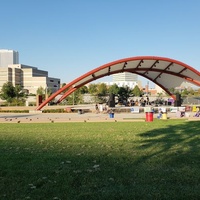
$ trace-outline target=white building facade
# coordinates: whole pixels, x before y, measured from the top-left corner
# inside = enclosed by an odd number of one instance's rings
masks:
[[[137,85],[138,85],[138,75],[136,74],[131,73],[127,72],[123,72],[123,73],[114,74],[112,75],[113,79],[112,83],[110,84],[116,84],[120,87],[125,87],[127,86],[132,89]]]

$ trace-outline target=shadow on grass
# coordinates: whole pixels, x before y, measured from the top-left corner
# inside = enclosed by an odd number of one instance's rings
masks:
[[[168,157],[167,153],[174,154],[184,155],[184,156],[188,155],[188,157],[194,156],[192,158],[196,157],[199,158],[200,152],[200,145],[199,141],[200,137],[199,132],[200,134],[200,125],[198,121],[193,121],[195,122],[187,122],[183,124],[174,125],[170,125],[166,126],[163,128],[154,129],[146,132],[140,133],[139,136],[142,137],[142,141],[140,146],[137,148],[145,150],[144,149],[148,150],[153,148],[156,151],[149,152],[151,151],[147,151],[150,153],[146,156],[146,160],[155,155],[157,156],[163,154],[166,156],[166,160],[170,160],[173,164],[173,157]]]
[[[47,128],[40,124],[36,125],[10,125],[16,128],[7,131],[0,146],[0,179],[1,183],[0,188],[1,199],[86,199],[176,199],[198,199],[200,195],[200,174],[199,170],[200,162],[200,150],[199,139],[200,127],[199,122],[185,122],[181,121],[176,123],[164,122],[157,121],[152,123],[103,123],[91,123],[86,125],[85,123],[74,123],[67,125],[50,124]],[[19,134],[22,127],[24,131],[22,135]],[[8,133],[10,136],[6,137]]]

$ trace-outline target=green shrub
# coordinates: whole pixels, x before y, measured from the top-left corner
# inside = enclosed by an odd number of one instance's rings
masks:
[[[46,113],[64,113],[65,111],[65,110],[61,108],[62,109],[45,109],[41,112]]]

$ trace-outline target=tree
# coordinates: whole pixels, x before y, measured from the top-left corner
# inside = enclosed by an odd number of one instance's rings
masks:
[[[64,90],[63,93],[67,92],[69,88],[68,88]],[[63,83],[62,86],[62,88],[67,84],[65,83]]]
[[[11,103],[15,103],[15,105],[22,104],[24,104],[25,100],[25,95],[23,91],[22,92],[22,87],[20,85],[16,85],[15,88],[12,83],[8,82],[6,83],[2,86],[1,94],[0,95],[1,99],[6,100],[9,104]]]
[[[97,93],[97,84],[90,84],[88,88],[89,93],[93,95],[96,95]]]
[[[37,89],[36,94],[39,95],[45,95],[45,89],[41,86]]]
[[[97,104],[97,102],[100,103],[105,103],[106,101],[106,97],[104,96],[106,96],[108,92],[107,85],[105,83],[101,83],[99,84],[90,84],[88,88],[89,93],[92,95],[93,95],[95,103],[96,102]]]
[[[78,89],[70,95],[66,97],[65,101],[66,101],[68,105],[74,105],[78,104],[83,103],[83,96],[81,92],[80,88]]]
[[[189,92],[186,88],[185,89],[181,91],[181,96],[184,97],[188,96]]]
[[[119,88],[118,97],[120,103],[127,103],[128,102],[128,98],[132,96],[133,96],[132,90],[127,86],[125,87],[121,87]]]
[[[95,102],[102,103],[106,103],[107,101],[107,97],[108,89],[106,84],[105,83],[101,83],[97,85],[97,93],[96,97]]]
[[[79,88],[81,94],[85,94],[88,93],[88,89],[87,86],[83,85],[85,86],[83,86]]]
[[[140,88],[136,85],[133,90],[132,92],[134,96],[139,97],[144,93],[139,89]]]
[[[45,97],[45,89],[41,86],[37,89],[36,94],[43,97],[42,98],[44,101]]]
[[[97,95],[100,96],[106,96],[108,92],[107,85],[104,83],[100,83],[102,84],[98,84],[97,87]]]
[[[25,97],[25,93],[24,93],[22,88],[21,85],[16,85],[14,88],[17,101],[18,100],[21,98]]]
[[[158,98],[162,98],[163,94],[162,92],[158,93],[157,94]]]
[[[191,88],[190,87],[188,96],[194,96],[195,91],[193,90],[195,89]]]
[[[9,103],[11,103],[13,99],[16,96],[15,89],[12,83],[8,82],[6,83],[2,86],[1,93],[1,99],[4,100],[5,100]]]
[[[118,95],[119,89],[118,85],[116,84],[112,84],[114,85],[110,86],[108,90],[110,94],[113,94]]]
[[[197,90],[197,95],[200,96],[200,89]]]

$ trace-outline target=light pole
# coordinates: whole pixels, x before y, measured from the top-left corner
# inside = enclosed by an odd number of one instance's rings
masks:
[[[49,99],[48,98],[48,85],[46,85],[45,92],[45,100]]]
[[[74,95],[74,91],[73,93],[73,97],[72,95],[73,101],[73,106],[74,104],[74,100],[75,96]],[[75,86],[76,85],[73,85],[73,89]]]
[[[74,91],[73,93],[73,106],[74,104]]]

